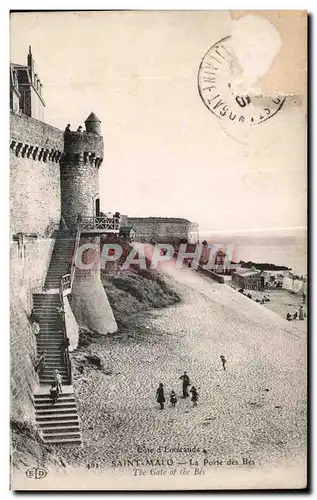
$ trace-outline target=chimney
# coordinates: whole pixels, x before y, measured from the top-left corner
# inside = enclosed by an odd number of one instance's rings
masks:
[[[31,46],[29,46],[29,51],[27,59],[27,63],[29,70],[30,68],[31,82],[34,83],[34,62],[31,49]]]

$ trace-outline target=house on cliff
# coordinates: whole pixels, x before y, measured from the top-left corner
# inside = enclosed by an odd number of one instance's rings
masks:
[[[27,116],[35,118],[42,121],[44,120],[44,110],[45,104],[42,93],[43,85],[39,77],[35,72],[35,62],[32,53],[31,46],[29,46],[29,52],[27,58],[27,64],[23,65],[14,63],[10,63],[10,109],[16,113],[22,113]]]

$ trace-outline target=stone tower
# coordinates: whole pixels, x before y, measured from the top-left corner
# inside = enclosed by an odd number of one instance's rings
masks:
[[[103,139],[100,133],[100,120],[92,112],[85,122],[86,131],[82,132],[65,132],[64,137],[64,152],[61,162],[61,195],[62,215],[69,229],[74,228],[76,223],[78,213],[83,217],[89,217],[98,216],[100,211],[99,188],[99,168],[103,160],[104,148]]]
[[[64,153],[60,163],[61,169],[61,208],[62,216],[69,230],[74,231],[77,226],[77,218],[80,213],[82,220],[81,227],[80,246],[89,243],[100,249],[100,234],[107,231],[95,227],[95,218],[100,215],[99,183],[99,168],[103,160],[104,146],[102,137],[100,133],[100,121],[95,114],[91,113],[85,122],[86,131],[69,132],[65,131],[64,136]],[[78,324],[103,334],[116,332],[117,327],[115,319],[106,294],[100,279],[100,263],[98,257],[95,261],[93,255],[92,262],[94,263],[92,269],[84,270],[77,266],[72,287],[72,307]]]

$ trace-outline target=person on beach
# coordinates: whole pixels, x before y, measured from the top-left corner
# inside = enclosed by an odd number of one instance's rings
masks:
[[[56,382],[53,382],[51,387],[50,390],[50,395],[52,399],[52,403],[53,405],[57,402],[58,398],[58,388],[56,384]]]
[[[303,306],[300,306],[299,313],[299,320],[304,320],[304,315]]]
[[[170,394],[170,401],[173,408],[175,407],[177,400],[176,394],[174,390],[172,390]]]
[[[161,383],[160,383],[158,388],[156,392],[156,397],[157,401],[160,405],[160,409],[163,410],[164,408],[164,404],[165,400],[163,384]]]
[[[186,371],[185,371],[183,375],[179,379],[183,381],[182,384],[183,398],[185,398],[189,397],[188,390],[189,385],[190,387],[190,381]]]
[[[291,313],[287,313],[286,319],[289,321],[293,320],[292,319],[292,317]]]
[[[226,360],[225,356],[221,355],[220,357],[223,368],[223,370],[226,370],[225,365],[227,360]]]
[[[199,395],[196,388],[193,385],[190,390],[190,391],[192,394],[191,400],[193,403],[193,407],[197,406],[197,402]]]
[[[297,311],[296,311],[293,316],[293,320],[296,320],[298,316],[298,315]]]
[[[56,369],[54,373],[54,381],[57,387],[58,393],[62,393],[62,378],[60,372],[59,374],[59,370]]]

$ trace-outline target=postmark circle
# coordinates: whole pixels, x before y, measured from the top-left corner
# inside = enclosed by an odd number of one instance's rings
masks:
[[[228,36],[215,43],[207,52],[201,61],[198,72],[198,88],[201,99],[209,110],[218,118],[228,123],[237,124],[243,124],[249,126],[260,124],[273,117],[281,108],[286,100],[286,96],[276,96],[272,97],[263,95],[237,95],[233,88],[233,69],[235,65],[235,58],[230,46],[231,36]]]

